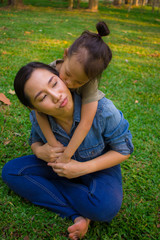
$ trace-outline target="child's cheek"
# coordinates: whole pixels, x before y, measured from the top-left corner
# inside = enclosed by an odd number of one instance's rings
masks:
[[[65,79],[63,74],[59,74],[59,78],[65,83]]]
[[[68,85],[66,81],[61,78],[61,79],[65,84],[68,88]]]

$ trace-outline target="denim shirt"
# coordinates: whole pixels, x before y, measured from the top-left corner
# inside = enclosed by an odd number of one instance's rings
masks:
[[[105,97],[98,101],[98,105],[96,114],[94,118],[92,126],[86,137],[75,153],[72,158],[76,160],[81,162],[90,160],[99,156],[105,153],[110,150],[113,150],[122,154],[123,155],[127,155],[133,152],[132,136],[129,130],[129,126],[128,121],[124,119],[122,112],[118,110],[110,100]],[[67,146],[74,132],[80,121],[81,117],[81,97],[74,92],[74,116],[73,123],[69,136],[61,127],[61,126],[57,124],[52,116],[47,116],[50,123],[51,128],[57,140],[65,146]],[[32,128],[30,138],[30,144],[37,142],[41,142],[46,143],[46,140],[40,128],[36,119],[35,111],[30,112],[30,119],[32,124]]]

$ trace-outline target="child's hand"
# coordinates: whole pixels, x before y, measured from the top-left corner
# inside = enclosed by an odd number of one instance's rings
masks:
[[[58,160],[57,158],[56,163],[67,163],[71,161],[71,158],[67,156],[63,153],[58,157]]]
[[[36,147],[36,148],[34,152],[35,155],[39,158],[47,162],[56,162],[56,161],[63,153],[65,149],[65,147],[52,147],[47,143]]]

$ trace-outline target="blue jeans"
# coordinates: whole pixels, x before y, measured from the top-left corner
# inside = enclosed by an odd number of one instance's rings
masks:
[[[11,160],[3,167],[2,174],[3,181],[14,191],[18,194],[34,204],[45,207],[58,214],[62,217],[72,218],[73,222],[76,217],[81,216],[88,218],[94,221],[103,221],[110,222],[112,219],[118,212],[121,206],[122,200],[122,182],[120,165],[80,177],[79,178],[71,179],[60,177],[53,171],[51,167],[47,166],[47,163],[39,159],[34,155],[30,155]]]

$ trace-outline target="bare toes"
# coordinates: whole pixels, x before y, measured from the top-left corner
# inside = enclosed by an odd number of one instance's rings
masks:
[[[78,240],[78,235],[74,233],[70,233],[69,236],[70,239],[74,240]]]

